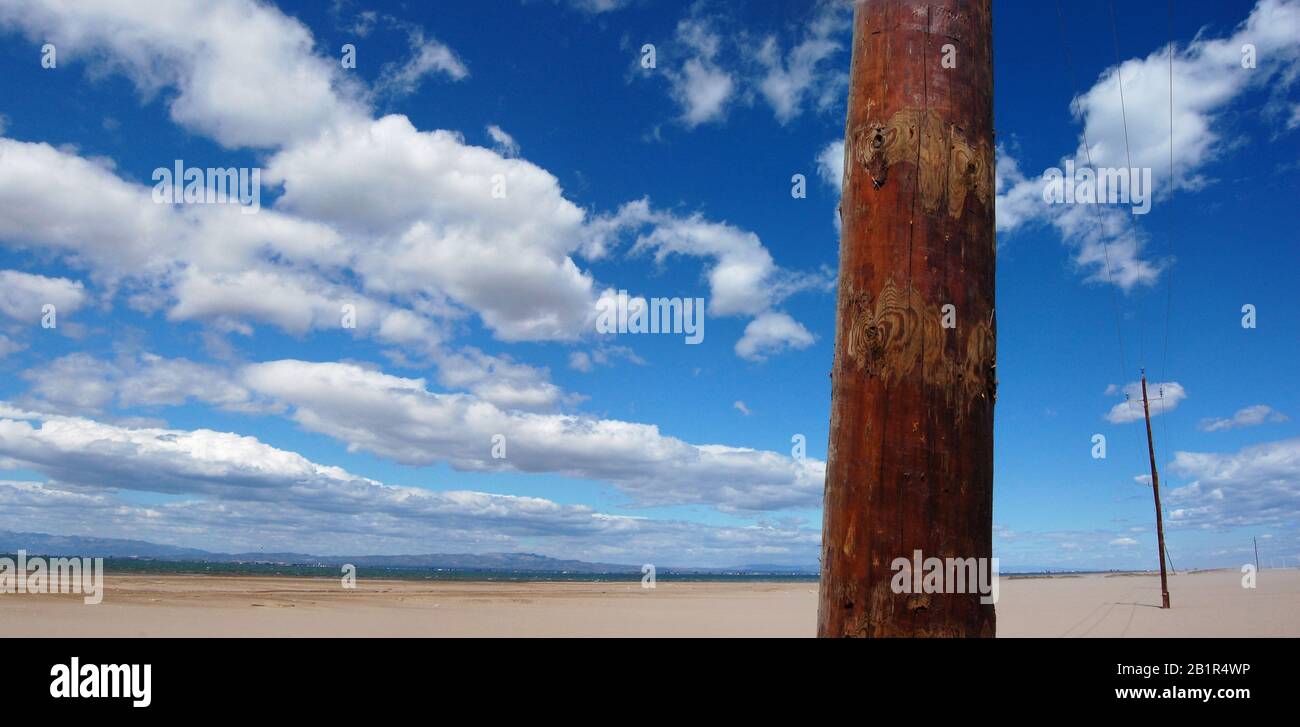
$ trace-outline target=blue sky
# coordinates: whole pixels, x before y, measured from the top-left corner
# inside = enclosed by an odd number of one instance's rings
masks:
[[[143,539],[209,549],[353,553],[526,551],[593,560],[694,565],[816,562],[828,419],[841,150],[851,13],[842,2],[760,3],[546,0],[457,3],[177,2],[158,12],[119,2],[72,8],[53,2],[0,0],[0,457],[0,529]],[[1144,431],[1123,409],[1123,391],[1144,364],[1166,408],[1155,420],[1170,552],[1177,567],[1246,563],[1254,535],[1265,560],[1300,559],[1300,401],[1290,380],[1300,322],[1293,296],[1300,144],[1300,1],[1178,2],[1171,27],[1163,5],[1117,8],[1114,37],[1107,3],[1066,3],[1062,29],[1054,3],[995,4],[999,377],[996,429],[995,550],[1005,569],[1153,567],[1155,550]],[[1041,172],[1081,156],[1085,133],[1096,165],[1150,167],[1157,187],[1152,213],[1043,202]],[[705,299],[705,340],[688,346],[681,335],[598,335],[593,319],[605,296],[620,289],[641,297]],[[187,166],[260,169],[260,210],[243,215],[235,205],[155,204],[152,174],[179,161]],[[1174,175],[1169,174],[1169,32],[1174,44]],[[341,326],[343,305],[355,306],[357,327]],[[1093,435],[1106,436],[1106,458],[1093,458]],[[806,438],[806,458],[791,457],[793,436]],[[806,197],[791,195],[794,174],[806,176]],[[1245,43],[1255,46],[1256,68],[1241,66]],[[1256,307],[1256,328],[1241,326],[1245,304]],[[355,68],[341,63],[343,45],[355,47]],[[1126,100],[1121,116],[1115,35]]]

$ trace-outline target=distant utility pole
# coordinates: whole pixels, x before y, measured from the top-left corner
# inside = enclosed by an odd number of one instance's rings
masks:
[[[941,593],[898,575],[895,560],[919,557],[988,564],[992,555],[993,432],[996,375],[993,86],[991,0],[874,0],[856,4],[840,211],[842,223],[829,451],[827,462],[818,633],[822,636],[995,636],[995,612],[969,584],[958,593],[948,581]]]
[[[1152,484],[1155,504],[1160,564],[1162,600],[1162,607],[1166,609],[1170,608],[1170,598],[1167,583],[1165,552],[1165,543],[1163,530],[1162,513],[1159,490],[1159,482],[1153,444],[1145,370],[1141,371],[1141,383],[1152,480]]]
[[[1258,549],[1257,538],[1253,536],[1252,539],[1254,546],[1255,562],[1256,568],[1256,572],[1260,571],[1259,562]]]

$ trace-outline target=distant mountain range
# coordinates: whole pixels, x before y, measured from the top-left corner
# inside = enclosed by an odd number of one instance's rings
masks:
[[[0,530],[0,553],[15,553],[21,549],[32,555],[95,557],[223,563],[271,563],[288,565],[337,566],[347,563],[362,567],[459,570],[457,571],[616,574],[641,573],[641,565],[612,564],[560,559],[527,553],[380,555],[362,556],[321,556],[291,552],[271,553],[216,553],[198,549],[177,547],[136,540],[24,533]],[[757,564],[720,568],[688,568],[658,567],[658,572],[686,574],[730,573],[739,574],[787,574],[816,575],[818,567]]]

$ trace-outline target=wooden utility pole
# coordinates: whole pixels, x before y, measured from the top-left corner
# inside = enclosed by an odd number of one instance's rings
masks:
[[[1153,444],[1145,370],[1141,374],[1141,383],[1152,480],[1152,484],[1155,504],[1160,564],[1162,603],[1163,608],[1170,608],[1170,597],[1167,584],[1164,537],[1158,475]]]
[[[846,131],[835,352],[825,500],[818,631],[820,636],[995,636],[995,609],[975,592],[920,592],[899,575],[896,559],[976,559],[987,564],[992,555],[993,414],[996,391],[994,294],[995,278],[993,92],[991,0],[868,0],[856,5]]]
[[[1257,542],[1257,538],[1253,536],[1252,538],[1254,546],[1256,572],[1260,571],[1259,564],[1258,547]]]

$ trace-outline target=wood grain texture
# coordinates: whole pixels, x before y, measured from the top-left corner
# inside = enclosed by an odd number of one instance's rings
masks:
[[[891,591],[892,561],[920,549],[926,558],[989,558],[992,554],[993,414],[996,395],[996,352],[991,10],[990,0],[865,0],[856,9],[847,123],[839,281],[818,627],[821,636],[995,636],[994,605],[980,603],[979,594],[906,594]],[[955,48],[955,67],[943,68],[944,45]],[[942,326],[945,305],[953,305],[956,327]]]

